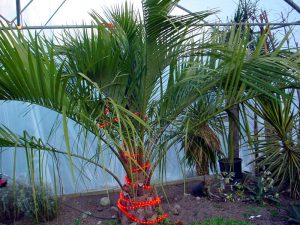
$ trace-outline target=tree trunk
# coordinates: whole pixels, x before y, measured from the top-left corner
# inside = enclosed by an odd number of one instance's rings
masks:
[[[237,105],[233,105],[228,111],[229,123],[229,127],[228,146],[228,155],[230,160],[233,160],[233,158],[239,158],[239,143],[240,139],[239,130],[239,106]]]
[[[300,120],[298,123],[298,143],[300,146]],[[297,89],[298,103],[298,105],[299,109],[300,109],[300,90],[298,89]],[[299,118],[300,116],[300,110],[299,110],[298,115],[299,113]]]
[[[161,220],[166,217],[166,214],[163,214],[160,205],[160,200],[155,190],[149,185],[145,185],[144,183],[140,183],[140,178],[146,178],[142,171],[141,171],[134,175],[137,179],[134,183],[128,180],[124,186],[123,191],[120,192],[120,197],[118,201],[118,207],[122,213],[120,217],[121,217],[121,225],[127,225],[135,222],[139,224],[153,224],[157,223]]]
[[[120,216],[122,225],[127,225],[135,222],[139,224],[153,224],[157,223],[167,217],[167,215],[162,213],[160,206],[160,199],[157,194],[154,188],[150,184],[150,164],[146,162],[142,154],[131,154],[127,153],[123,155],[127,158],[126,163],[131,173],[125,176],[125,183],[119,197],[118,203],[118,207],[121,212]]]
[[[254,144],[255,156],[254,154],[255,158],[255,171],[256,175],[259,175],[259,171],[258,164],[256,160],[257,160],[259,156],[258,152],[259,148],[258,143],[258,116],[254,111],[254,128],[253,126],[254,134]],[[257,108],[257,104],[256,101],[254,107]]]
[[[207,157],[203,156],[205,157],[202,157],[201,163],[197,162],[196,163],[196,170],[197,176],[201,176],[208,175],[209,173],[209,168],[208,161]]]

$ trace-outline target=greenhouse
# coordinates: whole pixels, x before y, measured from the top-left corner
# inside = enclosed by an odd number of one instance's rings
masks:
[[[191,0],[121,0],[99,1],[59,0],[0,0],[0,225],[14,224],[19,225],[135,225],[139,224],[190,225],[263,225],[300,224],[300,4],[300,0],[213,0],[209,1]]]

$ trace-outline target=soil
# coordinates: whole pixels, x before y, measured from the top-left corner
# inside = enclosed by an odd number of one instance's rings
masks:
[[[287,206],[289,199],[281,197],[281,201],[280,206],[276,206],[268,204],[258,204],[248,201],[237,201],[233,202],[220,199],[215,196],[209,199],[206,197],[195,197],[189,194],[184,194],[184,184],[175,184],[166,186],[158,191],[162,199],[162,207],[165,212],[169,213],[169,219],[175,222],[179,222],[185,224],[189,224],[196,221],[201,221],[215,217],[229,218],[249,222],[256,225],[280,225],[289,224],[286,220],[286,211],[283,209]],[[118,213],[115,207],[119,196],[118,191],[114,191],[105,195],[94,195],[70,197],[63,197],[62,200],[59,214],[57,218],[50,222],[40,224],[43,225],[95,225],[99,224],[101,220],[103,225],[109,221],[118,222]],[[99,202],[102,197],[109,196],[112,205],[105,207],[101,207]],[[199,181],[193,181],[186,183],[186,193],[191,193],[191,189],[196,185],[199,184]],[[14,224],[19,225],[26,225],[33,224],[24,220]],[[174,215],[173,210],[175,205],[177,205],[179,215]],[[252,216],[257,216],[260,215],[262,216],[249,219]],[[91,215],[85,216],[84,212]],[[162,194],[166,192],[166,196]]]

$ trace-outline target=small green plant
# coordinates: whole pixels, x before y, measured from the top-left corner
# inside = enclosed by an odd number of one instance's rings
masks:
[[[57,200],[52,193],[52,192],[49,186],[45,185],[38,185],[33,188],[32,186],[28,186],[27,188],[23,190],[24,192],[24,197],[22,203],[25,210],[26,215],[30,218],[36,223],[49,221],[53,219],[57,216],[58,210],[58,204]]]
[[[193,225],[252,225],[251,223],[243,221],[235,220],[220,218],[211,218],[213,219],[206,220],[202,222],[197,222],[190,224]]]
[[[233,181],[234,176],[234,172],[229,173],[225,172],[222,172],[221,175],[218,176],[218,178],[220,182],[219,193],[223,196],[225,201],[229,201],[234,202],[244,198],[245,197],[244,192],[244,186],[239,182],[234,183],[234,184],[229,184]],[[225,191],[224,193],[226,185],[230,185],[230,189],[228,193],[228,189],[226,194]]]
[[[290,203],[290,208],[288,210],[288,221],[294,224],[300,224],[300,201],[296,202]]]
[[[0,189],[0,221],[8,223],[19,220],[23,215],[29,217],[34,222],[45,222],[53,219],[57,215],[58,209],[57,199],[53,195],[50,188],[45,185],[37,186],[34,188],[31,186],[23,184],[17,184],[14,186],[8,186]]]
[[[249,192],[250,190],[250,199],[255,202],[262,203],[266,200],[268,200],[274,203],[278,203],[279,202],[278,197],[279,199],[279,195],[276,191],[275,193],[274,182],[274,181],[272,177],[271,176],[271,172],[269,171],[265,171],[261,177],[258,177],[254,187],[246,186],[245,187]]]
[[[235,202],[235,197],[233,193],[228,193],[227,195],[225,192],[224,196],[225,194],[225,201],[228,201]]]
[[[233,181],[233,179],[235,175],[235,173],[234,172],[226,173],[228,172],[223,172],[217,176],[218,180],[220,181],[220,185],[219,192],[223,192],[225,189],[225,185],[231,183],[229,182]]]
[[[245,196],[244,189],[244,185],[242,183],[238,182],[236,182],[233,186],[235,193],[238,198],[244,198]]]

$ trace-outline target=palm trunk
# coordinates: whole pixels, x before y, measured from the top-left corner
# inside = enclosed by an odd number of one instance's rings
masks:
[[[298,143],[300,146],[300,120],[298,123]],[[300,91],[298,88],[297,90],[298,104],[299,109],[300,107]],[[300,118],[300,109],[298,113],[299,115]]]
[[[259,173],[259,170],[257,162],[257,160],[259,156],[258,152],[259,148],[258,143],[258,116],[254,111],[254,128],[253,126],[254,134],[254,144],[255,156],[254,154],[255,160],[255,172],[258,176]],[[255,101],[255,106],[253,107],[257,108],[257,104]]]
[[[237,105],[233,105],[228,111],[229,123],[228,150],[229,159],[232,160],[234,159],[232,158],[239,158],[239,142],[240,138],[239,131],[239,106]]]
[[[197,161],[196,166],[196,170],[197,176],[201,176],[208,175],[209,173],[209,168],[208,161],[206,157],[203,157],[201,161],[201,163],[198,163]]]
[[[118,207],[121,212],[120,216],[122,225],[126,225],[130,224],[134,222],[140,224],[153,224],[157,223],[166,217],[168,215],[160,213],[162,211],[160,207],[160,200],[156,192],[152,186],[150,186],[150,164],[145,161],[144,157],[140,154],[136,154],[129,156],[127,153],[126,157],[128,158],[126,161],[127,166],[130,168],[131,173],[125,176],[125,185],[120,193],[120,197],[118,201]]]
[[[133,183],[133,185],[125,185],[124,190],[120,194],[120,198],[118,204],[118,206],[122,213],[121,218],[121,225],[127,225],[135,222],[139,224],[150,222],[156,223],[157,219],[158,221],[161,215],[157,214],[160,210],[159,199],[153,188],[146,189],[138,183]]]

